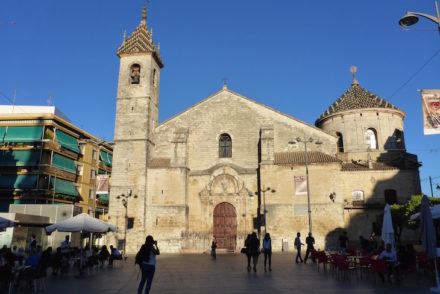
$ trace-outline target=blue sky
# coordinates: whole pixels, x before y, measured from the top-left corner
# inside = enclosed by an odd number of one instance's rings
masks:
[[[429,193],[429,176],[434,176],[434,184],[440,183],[440,171],[438,167],[440,152],[440,136],[423,136],[420,96],[417,90],[425,88],[440,88],[440,53],[404,87],[392,96],[440,47],[440,36],[434,23],[422,20],[409,31],[402,30],[397,21],[408,10],[435,14],[433,0],[369,0],[308,1],[210,0],[152,0],[148,7],[148,26],[153,29],[154,42],[161,42],[161,53],[165,66],[161,73],[160,106],[160,122],[220,90],[224,76],[228,78],[228,88],[264,104],[312,124],[327,107],[346,91],[353,80],[348,68],[353,64],[358,67],[357,78],[362,86],[406,111],[405,136],[408,151],[417,154],[422,162],[421,177],[424,192]],[[1,0],[0,5],[0,34],[2,42],[0,49],[0,104],[10,104],[4,95],[12,98],[17,88],[16,103],[22,105],[47,105],[48,96],[53,93],[53,103],[77,125],[96,135],[109,140],[113,138],[116,93],[119,62],[116,51],[121,44],[124,30],[131,33],[139,23],[144,1],[31,0],[27,1]]]

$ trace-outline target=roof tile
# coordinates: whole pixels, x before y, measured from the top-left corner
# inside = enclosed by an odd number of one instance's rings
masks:
[[[301,164],[305,164],[305,154],[304,150],[299,152],[283,152],[275,153],[275,159],[274,164],[279,165]],[[307,151],[308,159],[308,163],[334,163],[341,162],[339,159],[333,156],[316,151]]]
[[[322,114],[317,121],[318,121],[332,114],[344,111],[357,109],[380,108],[392,109],[401,111],[397,107],[380,97],[370,92],[362,87],[355,81],[348,90],[339,98],[326,110]]]

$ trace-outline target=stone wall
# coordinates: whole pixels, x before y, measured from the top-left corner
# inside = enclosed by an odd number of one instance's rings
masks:
[[[125,217],[125,209],[122,203],[122,195],[131,196],[128,200],[127,214],[128,218],[134,218],[134,227],[127,231],[127,253],[133,253],[137,252],[139,245],[144,242],[147,231],[147,202],[151,202],[147,196],[147,168],[150,158],[149,153],[154,143],[152,136],[152,130],[157,123],[158,117],[159,89],[159,68],[149,52],[121,57],[116,105],[116,111],[112,177],[112,184],[109,202],[109,222],[118,226],[118,233],[112,235],[108,243],[122,247],[127,221]],[[130,76],[132,64],[140,64],[140,84],[132,84]],[[153,71],[157,73],[153,81]]]
[[[369,109],[346,111],[332,115],[319,123],[319,125],[323,130],[333,134],[339,133],[343,134],[344,152],[359,152],[366,151],[367,149],[365,137],[365,132],[370,128],[376,129],[377,137],[377,144],[380,151],[396,149],[397,147],[394,135],[395,130],[399,130],[403,132],[403,125],[404,113],[397,110],[377,108],[378,109]]]

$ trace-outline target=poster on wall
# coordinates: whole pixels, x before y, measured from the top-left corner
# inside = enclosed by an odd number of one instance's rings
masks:
[[[97,194],[107,194],[109,190],[109,181],[110,177],[107,175],[98,175],[97,178]]]
[[[425,135],[440,134],[440,89],[425,89],[421,91],[421,95],[423,115],[423,119],[424,133]]]
[[[295,190],[295,195],[299,196],[300,195],[307,195],[307,183],[306,176],[294,176]]]

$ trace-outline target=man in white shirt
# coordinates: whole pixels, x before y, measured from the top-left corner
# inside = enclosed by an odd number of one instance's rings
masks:
[[[388,280],[391,282],[392,277],[396,271],[396,267],[398,266],[398,261],[396,253],[392,248],[391,244],[387,243],[386,245],[386,249],[382,251],[380,255],[379,256],[379,260],[382,260],[387,262],[388,272]]]
[[[71,249],[71,247],[70,236],[68,235],[65,236],[65,241],[62,242],[60,246],[61,248],[62,253],[69,253]]]

